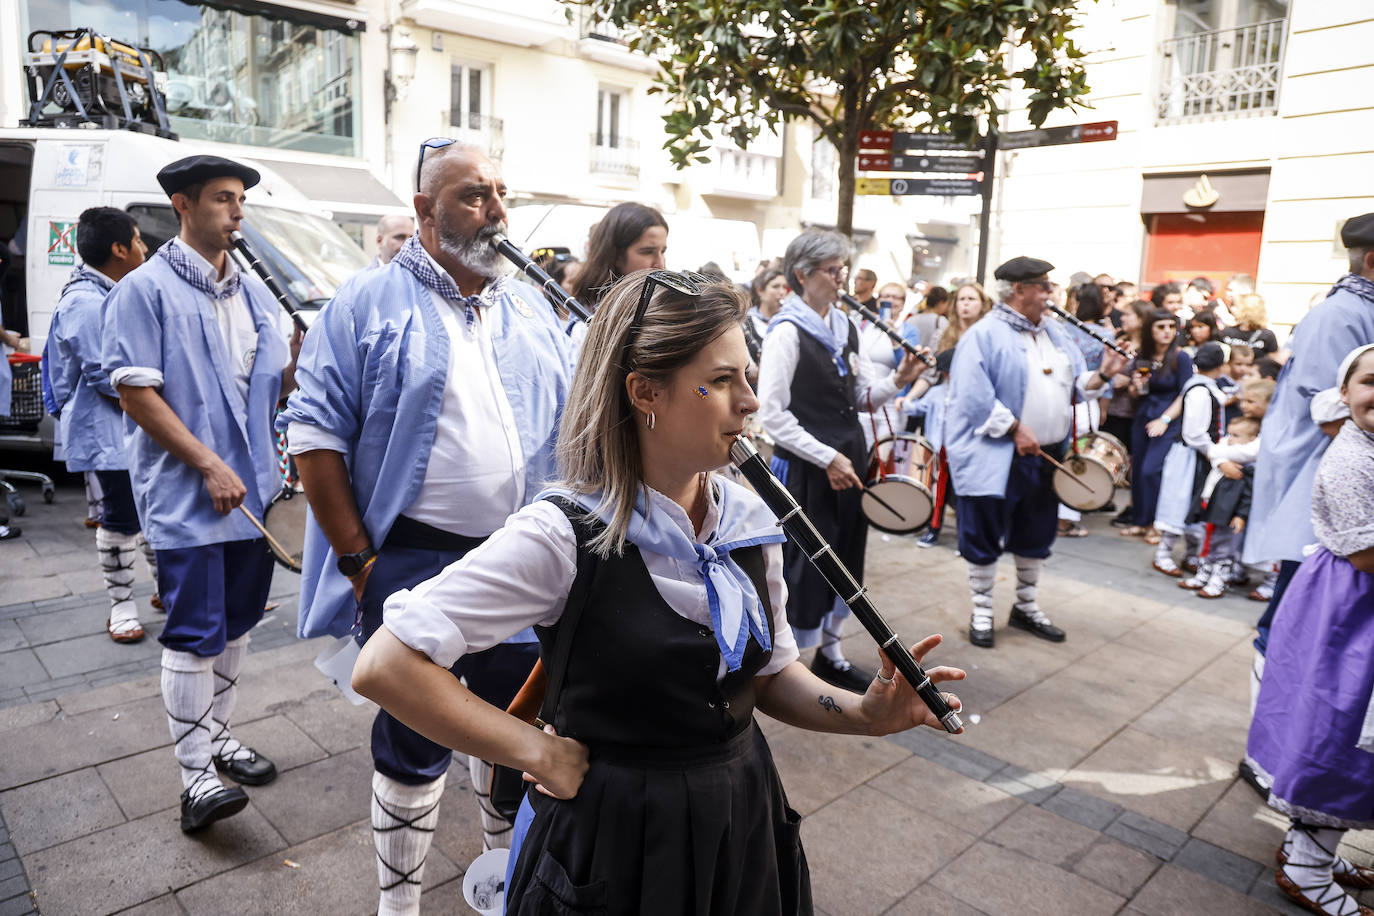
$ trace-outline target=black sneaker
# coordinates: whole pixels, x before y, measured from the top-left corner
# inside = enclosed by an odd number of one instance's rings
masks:
[[[1132,508],[1128,506],[1127,508],[1123,510],[1111,520],[1110,525],[1117,528],[1127,528],[1132,527],[1133,523],[1132,518]]]
[[[940,530],[931,528],[916,541],[919,548],[928,548],[938,545]]]
[[[1103,513],[1113,513],[1118,511],[1114,501],[1109,501],[1107,504],[1093,511]]]
[[[18,527],[6,525],[0,525],[0,540],[4,540],[16,538],[21,535],[21,531]]]
[[[811,670],[822,680],[837,687],[862,694],[866,691],[869,684],[874,678],[873,673],[864,671],[846,660],[834,663],[818,650],[811,665]]]

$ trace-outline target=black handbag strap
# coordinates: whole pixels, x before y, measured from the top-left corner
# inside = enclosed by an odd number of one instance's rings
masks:
[[[561,496],[552,496],[548,499],[559,507],[568,517],[573,526],[577,541],[577,567],[573,585],[559,621],[552,654],[546,667],[546,689],[537,725],[552,723],[565,677],[574,636],[601,558],[592,551],[585,549],[586,542],[596,534],[601,522],[577,504]]]

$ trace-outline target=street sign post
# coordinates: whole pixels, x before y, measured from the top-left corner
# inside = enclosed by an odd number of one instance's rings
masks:
[[[859,133],[859,149],[946,151],[976,152],[979,148],[973,147],[949,134],[941,133],[922,133],[885,130],[866,130]]]
[[[1112,141],[1117,139],[1118,121],[1105,121],[1083,124],[1012,132],[1000,135],[998,147],[1002,150],[1008,150],[1088,142]]]
[[[856,178],[855,194],[862,195],[905,196],[975,196],[980,194],[980,182],[974,179],[915,178]]]
[[[928,173],[971,174],[982,171],[982,156],[937,156],[918,154],[907,154],[880,152],[859,152],[857,159],[857,166],[859,170],[882,171],[904,171]]]

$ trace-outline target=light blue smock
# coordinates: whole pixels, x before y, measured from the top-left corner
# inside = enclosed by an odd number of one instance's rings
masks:
[[[192,434],[233,469],[247,489],[243,506],[261,520],[264,507],[281,487],[271,421],[281,390],[281,375],[290,358],[274,298],[257,276],[244,272],[241,287],[257,332],[256,351],[250,375],[247,404],[240,393],[211,298],[181,279],[164,257],[154,256],[122,279],[104,302],[102,368],[108,375],[123,367],[155,368],[165,376],[160,394]],[[213,508],[201,473],[170,454],[126,415],[124,422],[127,456],[135,498],[144,519],[144,534],[155,549],[185,548],[261,537],[260,533],[239,510],[223,516]]]
[[[1004,496],[1015,447],[1011,436],[990,437],[976,433],[989,419],[998,400],[1019,418],[1024,404],[1029,366],[1021,336],[1014,327],[991,314],[967,329],[956,347],[951,368],[948,399],[942,437],[953,482],[960,496]],[[1081,352],[1062,324],[1047,317],[1040,323],[1054,345],[1067,355],[1080,399],[1087,396],[1077,381],[1087,369]]]
[[[1312,489],[1318,464],[1331,440],[1311,418],[1310,401],[1317,392],[1335,386],[1340,362],[1353,348],[1374,342],[1374,302],[1340,288],[1308,312],[1295,329],[1289,344],[1292,354],[1280,372],[1272,400],[1263,422],[1260,450],[1255,468],[1252,504],[1243,552],[1244,563],[1304,560],[1303,548],[1318,541],[1310,519]]]
[[[73,472],[126,470],[128,466],[125,448],[123,413],[117,402],[117,394],[101,364],[103,340],[101,322],[102,303],[114,285],[107,277],[81,265],[74,269],[63,291],[51,323],[44,351],[44,362],[57,412],[66,467]]]
[[[6,417],[10,415],[12,395],[12,371],[8,362],[6,348],[0,344],[0,417]]]
[[[276,423],[284,431],[293,421],[310,425],[343,440],[354,496],[371,543],[380,547],[395,520],[418,496],[427,468],[448,375],[449,337],[428,288],[408,270],[395,262],[349,279],[320,313],[305,341],[296,366],[297,388]],[[501,383],[511,408],[526,463],[525,498],[531,500],[555,475],[554,441],[573,372],[567,337],[551,307],[527,284],[505,279],[489,296],[492,304],[485,308]],[[336,556],[311,513],[307,521],[298,631],[301,638],[349,633],[358,608],[349,581],[337,571]]]

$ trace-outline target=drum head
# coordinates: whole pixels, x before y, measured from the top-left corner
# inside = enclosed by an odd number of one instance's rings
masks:
[[[1115,493],[1115,481],[1112,471],[1102,463],[1093,458],[1080,456],[1065,460],[1065,465],[1075,471],[1074,475],[1067,474],[1062,470],[1056,470],[1053,479],[1053,488],[1060,501],[1071,508],[1082,511],[1094,511],[1101,508],[1111,501]]]
[[[890,475],[881,481],[872,480],[867,484],[861,499],[861,508],[865,517],[873,527],[888,533],[901,535],[914,533],[927,526],[932,517],[934,502],[930,491],[920,483],[910,478],[897,475]]]
[[[308,505],[304,493],[288,487],[280,491],[269,504],[264,514],[263,525],[288,555],[282,557],[274,549],[273,556],[280,565],[295,572],[301,572],[305,540],[306,520]]]

